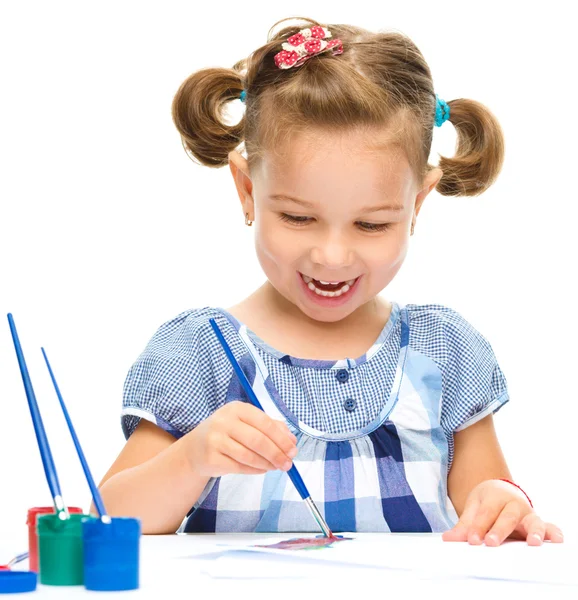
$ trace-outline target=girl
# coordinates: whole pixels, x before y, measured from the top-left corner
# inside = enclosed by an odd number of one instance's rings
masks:
[[[496,179],[504,160],[502,128],[485,105],[463,98],[446,103],[435,95],[430,70],[417,47],[401,33],[376,33],[349,25],[325,25],[303,18],[301,26],[289,25],[269,34],[267,43],[229,69],[208,68],[192,74],[181,86],[173,101],[173,119],[188,153],[209,167],[230,166],[247,226],[255,225],[255,249],[268,281],[248,297],[230,308],[208,307],[189,309],[160,326],[126,376],[121,426],[128,441],[100,486],[110,514],[140,516],[144,533],[195,532],[318,532],[318,527],[285,473],[293,460],[332,531],[445,532],[442,539],[497,546],[510,536],[535,545],[564,539],[559,528],[540,519],[526,494],[513,482],[495,434],[491,416],[509,400],[505,378],[488,341],[455,310],[438,304],[400,305],[379,295],[401,269],[422,203],[433,189],[447,196],[482,194]],[[214,317],[261,401],[275,408],[275,419],[251,406],[209,324]],[[459,136],[455,158],[441,157],[437,168],[427,164],[434,129],[449,119]],[[226,104],[239,98],[246,104],[245,116],[237,126],[224,123],[220,113]],[[247,159],[236,150],[243,141]]]

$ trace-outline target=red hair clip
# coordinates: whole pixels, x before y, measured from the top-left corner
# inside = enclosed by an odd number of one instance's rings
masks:
[[[314,26],[314,27],[303,29],[288,38],[286,43],[282,44],[283,50],[277,53],[274,57],[276,66],[282,69],[285,69],[301,65],[312,57],[328,50],[333,50],[333,54],[336,55],[343,53],[343,48],[341,40],[337,39],[325,41],[332,36],[328,29],[320,26]]]

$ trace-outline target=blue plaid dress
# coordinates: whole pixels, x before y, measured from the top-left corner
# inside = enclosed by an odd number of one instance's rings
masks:
[[[447,477],[453,458],[453,434],[497,410],[508,401],[507,383],[488,341],[455,310],[438,304],[393,304],[391,315],[373,346],[361,357],[336,361],[299,359],[272,348],[223,308],[206,307],[187,310],[161,325],[128,373],[124,387],[121,423],[127,440],[142,417],[180,438],[226,403],[247,398],[208,321],[214,317],[267,414],[285,421],[297,438],[298,454],[294,461],[312,497],[333,532],[442,532],[454,526],[458,517],[447,493]],[[284,471],[272,471],[262,475],[231,474],[211,479],[177,531],[181,532],[317,532],[319,528]]]

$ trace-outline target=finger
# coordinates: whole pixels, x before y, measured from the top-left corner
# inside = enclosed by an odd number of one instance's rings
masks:
[[[238,467],[237,466],[238,470],[237,469],[236,473],[241,474],[253,474],[257,475],[264,474],[268,472],[267,470],[253,468],[246,465],[242,465],[241,463],[237,463]]]
[[[478,498],[472,498],[466,505],[456,525],[451,529],[443,533],[442,538],[445,541],[467,541],[469,531],[478,509],[480,502]]]
[[[488,546],[498,546],[514,531],[521,521],[521,512],[518,500],[509,502],[500,510],[496,511],[489,508],[484,516],[480,521],[480,526],[476,531]]]
[[[256,475],[260,475],[264,474],[268,472],[268,470],[254,468],[235,461],[226,457],[229,461],[230,459],[232,464],[227,473]]]
[[[524,540],[528,542],[528,544],[534,546],[541,545],[546,538],[546,531],[547,525],[553,525],[545,523],[537,514],[534,510],[524,517],[514,531],[509,537],[515,539]]]
[[[472,524],[468,536],[468,541],[470,544],[477,545],[483,544],[488,532],[500,517],[505,507],[502,501],[489,503],[482,500]],[[503,518],[508,524],[511,520],[513,523],[507,534],[513,530],[520,521],[521,517],[520,509],[517,502],[510,502],[506,506],[510,505]],[[504,523],[500,526],[504,529]]]
[[[298,441],[296,437],[289,429],[286,423],[277,420],[273,420],[276,426],[280,429],[283,434],[289,433],[291,446],[290,449],[286,453],[290,459],[294,459],[298,455],[297,441]]]
[[[285,424],[283,429],[277,424],[278,422],[274,420],[262,411],[251,405],[244,404],[244,407],[239,409],[238,415],[241,421],[258,429],[275,443],[287,456],[290,459],[296,455],[296,438],[289,430]]]
[[[562,531],[555,525],[551,523],[545,523],[545,533],[544,540],[549,540],[556,543],[563,543],[564,537]]]
[[[288,426],[286,422],[275,419],[273,419],[275,425],[279,427],[283,433],[288,433],[290,438],[293,443],[297,443],[297,439],[296,437],[291,431]]]
[[[535,546],[541,545],[545,537],[546,531],[546,525],[540,517],[535,513],[530,513],[524,518],[522,522],[527,532],[526,539],[528,545]]]
[[[240,444],[254,453],[262,457],[276,469],[287,470],[291,468],[292,464],[291,458],[286,455],[271,439],[260,430],[239,420],[234,423],[229,431],[229,436]]]
[[[230,458],[237,463],[260,470],[268,471],[277,469],[277,467],[261,456],[245,446],[238,442],[230,436],[223,444],[221,448],[221,453]],[[232,471],[236,473],[240,471]]]
[[[212,473],[211,476],[216,477],[231,473],[250,474],[263,474],[267,472],[267,470],[259,469],[242,464],[224,454],[220,453],[218,457],[218,464],[213,465]]]

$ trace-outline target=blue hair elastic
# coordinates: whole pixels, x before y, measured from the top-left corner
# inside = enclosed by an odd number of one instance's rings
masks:
[[[450,118],[450,109],[449,105],[436,94],[435,122],[435,125],[439,127],[446,121]],[[246,90],[243,90],[240,95],[240,100],[245,103],[246,100]]]
[[[446,121],[450,118],[450,109],[449,105],[436,94],[435,122],[435,125],[439,127]]]

